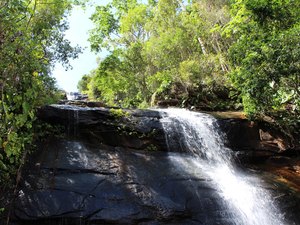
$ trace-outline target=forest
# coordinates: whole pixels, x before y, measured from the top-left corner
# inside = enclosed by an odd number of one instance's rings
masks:
[[[126,0],[120,1],[114,0],[104,6],[96,6],[95,11],[91,18],[95,26],[90,32],[90,38],[91,48],[95,51],[108,50],[110,54],[100,60],[97,68],[84,76],[78,84],[79,91],[89,95],[90,99],[98,100],[112,106],[145,108],[171,102],[174,106],[205,110],[244,110],[250,119],[268,116],[288,133],[295,132],[299,124],[300,90],[300,40],[300,1],[292,0],[204,0],[184,1],[170,0],[148,1]]]
[[[78,89],[92,100],[100,101],[110,106],[130,108],[142,108],[153,107],[171,100],[176,106],[199,110],[243,110],[250,119],[258,119],[267,116],[289,136],[299,135],[300,109],[300,0],[191,0],[187,1],[173,0],[112,0],[106,5],[97,6],[94,2],[95,11],[91,18],[95,28],[89,32],[91,47],[96,53],[106,49],[109,53],[105,58],[100,60],[97,68],[91,72],[87,71],[78,84]],[[69,0],[0,0],[0,162],[0,180],[3,182],[18,171],[35,140],[44,129],[36,121],[36,111],[40,106],[58,101],[61,95],[51,74],[55,62],[59,61],[67,67],[71,58],[77,57],[80,52],[80,47],[71,46],[69,41],[65,39],[64,32],[68,29],[67,16],[73,6],[85,3]]]

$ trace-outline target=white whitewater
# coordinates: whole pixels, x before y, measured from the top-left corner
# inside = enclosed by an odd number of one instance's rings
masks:
[[[232,161],[231,150],[224,146],[224,138],[217,126],[216,119],[209,115],[201,113],[192,112],[187,110],[171,108],[159,111],[163,112],[162,124],[166,133],[166,138],[169,144],[173,141],[174,133],[180,134],[180,142],[194,155],[193,166],[194,170],[201,170],[212,182],[217,189],[220,196],[226,202],[234,217],[233,224],[240,225],[284,225],[283,216],[276,208],[271,196],[266,190],[261,187],[261,183],[259,179],[251,176],[240,173],[233,165]],[[191,168],[184,165],[188,163],[176,158],[171,155],[169,159],[184,169]]]

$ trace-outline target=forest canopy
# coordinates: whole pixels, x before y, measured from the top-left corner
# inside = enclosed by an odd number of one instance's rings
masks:
[[[95,12],[91,18],[95,25],[90,34],[90,40],[92,49],[97,52],[105,49],[109,51],[109,55],[100,62],[98,68],[85,76],[78,86],[81,91],[88,94],[92,98],[100,100],[112,105],[118,105],[126,107],[143,107],[155,104],[160,100],[174,98],[176,94],[182,103],[187,100],[196,101],[198,100],[189,96],[197,89],[206,89],[199,92],[207,92],[214,98],[214,89],[221,88],[220,92],[228,92],[230,88],[229,80],[225,75],[229,70],[229,63],[227,59],[227,52],[231,42],[230,38],[226,40],[221,38],[221,31],[216,27],[221,27],[228,23],[230,18],[228,1],[196,1],[192,2],[167,0],[155,1],[119,1],[115,0],[104,6],[96,6]],[[204,96],[200,96],[207,104],[211,104]]]
[[[78,85],[80,91],[88,94],[90,98],[99,100],[111,105],[127,107],[145,107],[157,105],[162,101],[174,100],[179,107],[191,107],[201,110],[216,110],[243,109],[251,118],[263,115],[274,116],[286,125],[293,126],[299,124],[300,90],[300,1],[292,0],[192,0],[188,1],[174,0],[145,1],[131,0],[113,0],[104,6],[95,6],[95,11],[91,18],[95,26],[90,33],[91,48],[98,53],[105,48],[110,53],[99,62],[98,68],[85,75]]]

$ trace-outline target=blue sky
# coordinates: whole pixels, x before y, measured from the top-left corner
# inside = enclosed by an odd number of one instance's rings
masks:
[[[72,46],[75,46],[77,44],[85,49],[81,55],[80,53],[79,58],[70,61],[73,68],[66,71],[60,64],[56,64],[52,74],[56,78],[58,87],[68,92],[73,91],[77,91],[77,84],[81,77],[97,67],[96,61],[97,57],[104,57],[106,53],[101,53],[97,55],[91,52],[89,42],[87,41],[88,37],[88,32],[93,26],[93,25],[89,18],[94,11],[94,7],[88,7],[84,10],[78,7],[77,7],[72,10],[71,16],[68,17],[70,28],[66,33],[66,38],[71,41]],[[97,1],[102,4],[106,4],[108,0]]]

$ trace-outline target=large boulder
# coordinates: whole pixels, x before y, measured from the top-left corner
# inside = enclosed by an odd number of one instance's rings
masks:
[[[64,126],[66,133],[66,135],[76,137],[83,137],[87,140],[97,143],[103,143],[112,146],[120,146],[129,149],[136,149],[142,150],[146,149],[151,150],[166,150],[167,146],[165,140],[162,126],[159,120],[161,116],[159,112],[151,110],[131,110],[125,109],[103,108],[99,107],[95,108],[74,106],[75,105],[53,105],[42,107],[38,112],[38,118],[52,124],[59,124]]]
[[[167,115],[162,112],[154,110],[135,110],[97,107],[82,107],[71,105],[52,105],[41,108],[38,113],[38,117],[43,120],[53,124],[60,124],[64,126],[68,136],[73,136],[82,137],[92,142],[106,144],[112,146],[120,146],[127,149],[185,152],[187,151],[181,142],[181,134],[176,134],[172,135],[172,141],[167,144],[165,139],[166,135],[161,122],[161,118]],[[283,133],[273,128],[267,122],[253,122],[236,113],[210,113],[216,116],[217,120],[217,125],[224,135],[225,145],[235,151],[237,156],[243,160],[264,160],[271,156],[275,156],[279,154],[290,154],[294,155],[299,153],[298,146],[293,146],[288,140]]]

